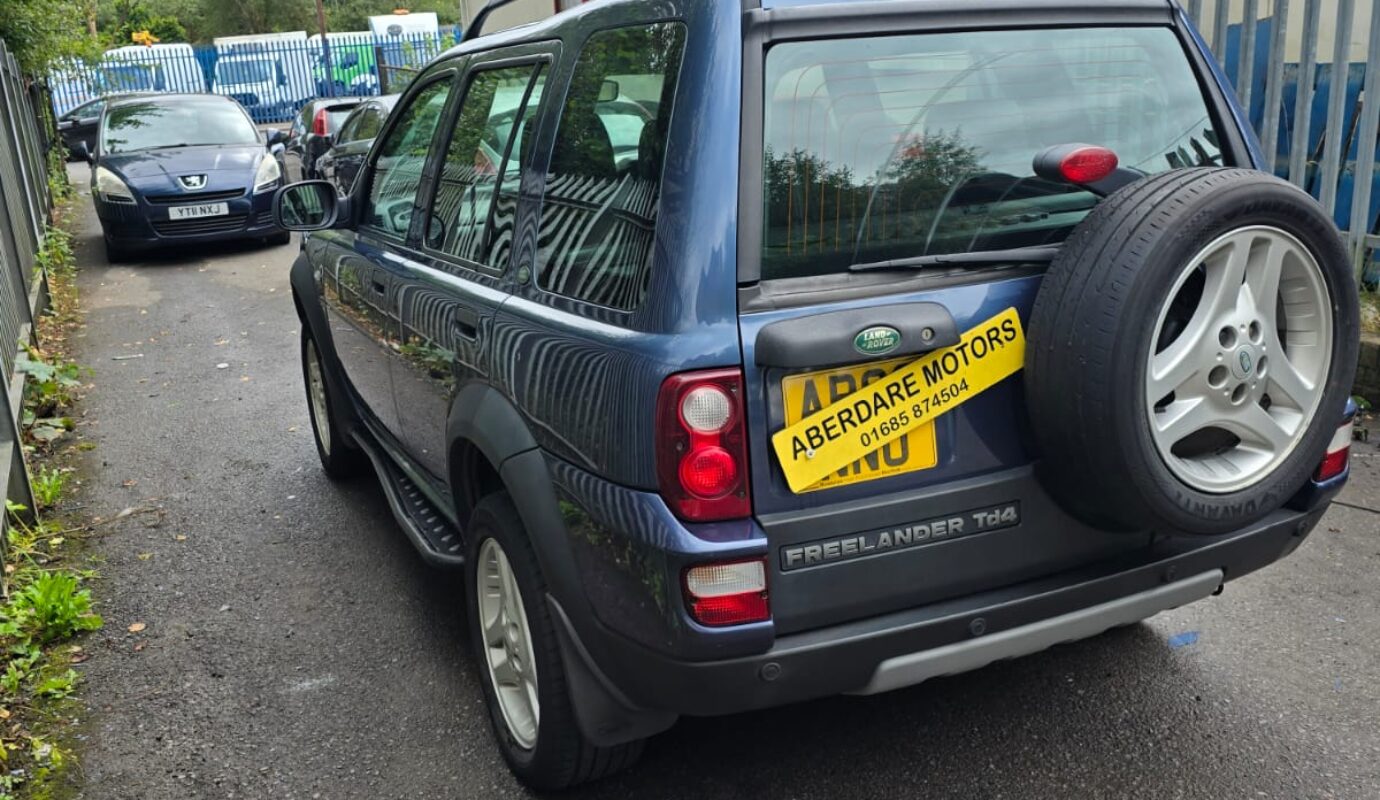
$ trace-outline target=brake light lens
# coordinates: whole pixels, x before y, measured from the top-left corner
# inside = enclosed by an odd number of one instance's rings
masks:
[[[328,116],[326,110],[323,108],[318,110],[313,120],[312,132],[316,135],[321,136],[328,136]]]
[[[764,621],[770,618],[770,613],[766,581],[766,567],[764,558],[751,560],[701,565],[686,569],[684,585],[687,603],[692,617],[701,624],[708,626],[722,626]]]
[[[1072,150],[1059,162],[1059,170],[1065,180],[1074,184],[1090,184],[1099,182],[1111,176],[1119,166],[1119,159],[1115,152],[1106,148],[1094,146],[1085,146]]]
[[[1338,428],[1328,447],[1327,451],[1314,476],[1315,482],[1322,482],[1337,477],[1346,471],[1349,465],[1349,454],[1353,433],[1354,422],[1349,420]]]
[[[656,416],[658,481],[662,496],[677,516],[687,521],[704,522],[741,518],[751,515],[751,501],[747,477],[747,451],[743,407],[743,378],[739,369],[720,369],[673,375],[664,382],[659,393]]]

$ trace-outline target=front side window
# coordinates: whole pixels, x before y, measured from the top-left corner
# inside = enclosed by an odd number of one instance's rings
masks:
[[[458,258],[490,266],[499,266],[494,242],[511,239],[511,222],[516,203],[505,203],[502,210],[493,208],[500,184],[518,182],[521,162],[517,141],[521,140],[525,109],[538,106],[544,78],[537,66],[528,65],[478,72],[472,77],[448,144],[428,222],[427,246]],[[491,217],[501,231],[490,228]],[[523,106],[531,87],[531,96]]]
[[[118,104],[106,114],[101,130],[101,150],[108,154],[151,149],[206,145],[258,144],[260,140],[257,129],[237,104],[230,100],[218,99],[198,100],[183,98],[175,101],[161,100],[135,101]]]
[[[439,80],[421,90],[404,110],[380,148],[370,185],[364,217],[365,224],[386,234],[400,238],[406,237],[428,153],[452,84],[451,80]]]
[[[765,63],[763,244],[761,274],[766,279],[841,273],[851,265],[933,254],[997,250],[1060,243],[1099,200],[1088,192],[1033,176],[1033,156],[1048,146],[1073,143],[1101,145],[1117,151],[1122,165],[1150,174],[1176,168],[1224,163],[1220,141],[1199,83],[1175,34],[1167,28],[1083,29],[942,33],[853,39],[782,43],[769,49]]]
[[[640,305],[648,285],[660,194],[661,172],[671,111],[685,42],[685,27],[677,22],[602,31],[591,36],[580,53],[566,98],[547,177],[540,232],[537,281],[543,290],[622,310],[631,310]]]

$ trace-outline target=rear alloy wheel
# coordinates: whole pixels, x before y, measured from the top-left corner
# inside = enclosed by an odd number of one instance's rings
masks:
[[[1284,505],[1310,479],[1342,419],[1357,361],[1359,312],[1350,259],[1330,216],[1305,192],[1268,174],[1240,169],[1197,168],[1171,171],[1137,181],[1104,199],[1072,233],[1048,270],[1030,316],[1024,382],[1042,481],[1063,507],[1093,525],[1109,529],[1221,534],[1248,526]]]
[[[309,410],[317,451],[324,470],[333,479],[344,479],[363,473],[367,457],[359,450],[348,445],[346,440],[347,430],[341,425],[342,415],[338,411],[325,366],[315,341],[304,329],[301,344],[304,376]]]
[[[546,602],[547,588],[539,563],[513,501],[505,491],[485,496],[477,505],[465,530],[468,547],[465,567],[470,633],[482,686],[499,749],[513,773],[527,785],[540,790],[560,790],[626,769],[641,755],[644,742],[639,740],[610,747],[596,746],[585,737],[576,720],[555,621]]]

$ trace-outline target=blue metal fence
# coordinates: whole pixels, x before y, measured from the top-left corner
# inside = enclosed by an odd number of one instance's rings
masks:
[[[1247,110],[1275,173],[1309,191],[1332,213],[1339,228],[1347,233],[1359,275],[1368,284],[1380,283],[1380,266],[1374,258],[1380,247],[1380,84],[1380,10],[1369,0],[1291,0],[1276,0],[1183,0],[1185,7],[1207,39]]]
[[[320,36],[295,33],[226,37],[208,45],[171,44],[135,45],[108,50],[99,60],[65,62],[48,75],[55,113],[62,115],[93,99],[116,93],[206,92],[229,96],[238,100],[258,123],[289,121],[306,100],[326,96],[367,96],[380,94],[392,70],[419,67],[457,41],[455,32],[380,37],[366,32],[330,34],[324,46]]]

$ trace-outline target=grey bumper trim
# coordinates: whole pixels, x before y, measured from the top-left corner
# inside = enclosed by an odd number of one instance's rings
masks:
[[[931,678],[974,670],[996,661],[1035,653],[1057,644],[1091,637],[1111,628],[1136,622],[1160,612],[1202,599],[1216,591],[1223,584],[1224,574],[1221,570],[1213,570],[1147,591],[1016,628],[935,649],[890,658],[880,663],[868,683],[850,694],[868,695],[889,691],[916,684]]]

